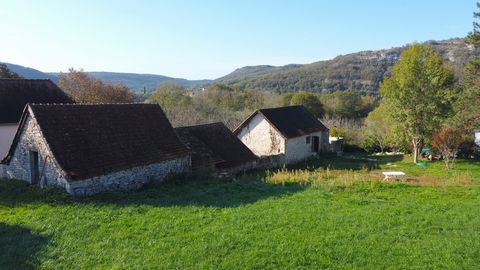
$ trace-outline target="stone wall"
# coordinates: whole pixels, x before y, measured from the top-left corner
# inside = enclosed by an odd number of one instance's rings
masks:
[[[66,187],[68,193],[78,196],[86,196],[106,191],[119,190],[136,189],[150,181],[162,181],[170,176],[185,173],[189,171],[191,164],[190,155],[182,158],[166,161],[161,163],[157,163],[145,166],[137,167],[131,169],[95,177],[80,181],[69,182]]]
[[[39,155],[39,164],[40,178],[42,186],[58,186],[65,187],[67,183],[64,173],[56,162],[51,151],[43,137],[36,120],[30,114],[27,118],[24,125],[16,148],[13,156],[8,166],[5,166],[5,177],[31,182],[30,167],[30,151],[36,151]]]
[[[285,153],[285,140],[277,130],[266,121],[262,115],[257,113],[251,120],[248,125],[243,128],[237,136],[255,155],[260,156],[265,156],[276,155]]]
[[[15,151],[9,165],[4,167],[5,171],[5,177],[31,182],[30,169],[30,151],[34,151],[38,152],[39,158],[39,166],[41,186],[58,186],[62,187],[71,194],[81,196],[90,195],[105,191],[124,189],[137,188],[151,180],[161,181],[171,175],[187,172],[191,169],[191,160],[189,155],[181,158],[134,168],[130,169],[79,181],[75,181],[71,182],[67,181],[66,175],[56,161],[44,138],[35,118],[30,114],[27,118],[24,125]]]

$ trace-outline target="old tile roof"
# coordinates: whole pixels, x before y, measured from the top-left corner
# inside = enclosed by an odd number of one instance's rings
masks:
[[[215,167],[224,168],[234,167],[249,162],[254,161],[257,157],[222,123],[214,123],[210,124],[175,128],[175,130],[183,142],[192,149],[192,160],[210,157],[215,163]]]
[[[265,109],[261,109],[255,112],[248,118],[241,125],[235,129],[234,133],[239,134],[242,129],[246,126],[255,115],[259,114],[263,115],[266,120],[281,133],[284,138],[292,138],[309,134],[315,132],[328,130],[328,128],[302,105],[298,105],[296,106],[291,106]]]
[[[190,150],[180,141],[161,108],[155,104],[137,104],[59,105],[32,104],[27,107],[21,120],[31,113],[36,120],[57,162],[66,173],[70,181],[79,180],[123,170],[131,168],[183,157],[190,154]],[[18,131],[8,156],[3,162],[9,162],[20,134]]]
[[[18,123],[22,114],[23,109],[27,103],[73,103],[72,99],[50,80],[15,79],[0,79],[0,124],[5,123]]]

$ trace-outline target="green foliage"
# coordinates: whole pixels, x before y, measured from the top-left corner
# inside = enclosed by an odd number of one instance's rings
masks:
[[[362,118],[367,116],[369,112],[373,110],[377,106],[376,102],[374,98],[369,96],[363,96],[358,93],[351,90],[346,91],[336,91],[332,93],[328,94],[324,94],[320,95],[320,99],[325,108],[325,113],[331,117],[350,118]]]
[[[192,105],[192,98],[187,95],[187,91],[185,87],[176,84],[170,83],[164,83],[148,98],[147,102],[152,103],[156,103],[160,105],[165,112],[170,112],[181,107],[184,107]]]
[[[267,183],[272,175],[248,175],[237,181],[152,185],[137,191],[109,193],[88,198],[72,198],[54,190],[42,190],[14,181],[0,180],[0,259],[1,269],[274,269],[478,269],[480,244],[478,240],[480,189],[477,185],[453,186],[456,173],[468,171],[479,181],[480,163],[460,161],[453,170],[445,171],[440,163],[433,163],[425,168],[403,162],[395,162],[396,168],[408,173],[410,180],[438,174],[437,181],[427,186],[412,186],[407,184],[383,183],[378,172],[360,171],[361,158],[346,160],[333,157],[323,160],[326,169],[311,170],[311,174],[291,171],[282,185]],[[352,170],[333,170],[342,166]],[[283,172],[271,172],[279,178]]]
[[[391,109],[387,101],[383,101],[376,109],[369,113],[363,124],[362,129],[363,138],[362,147],[370,152],[383,152],[387,150],[393,150],[405,152],[408,152],[409,146],[409,140],[403,131],[402,123],[396,122],[391,116],[390,111]]]
[[[393,67],[391,76],[386,76],[380,88],[381,93],[388,103],[391,109],[390,113],[394,120],[402,124],[406,133],[412,139],[413,151],[416,155],[423,144],[427,142],[432,134],[452,113],[452,102],[454,101],[455,91],[453,91],[454,81],[454,76],[453,71],[444,65],[439,54],[434,52],[431,47],[426,47],[416,44],[403,52],[400,62]]]
[[[469,44],[477,46],[480,42],[480,23],[476,21],[474,21],[473,24],[473,31],[468,34],[466,38],[466,42]],[[479,20],[480,18],[480,12],[474,12],[473,15],[474,19]],[[478,2],[477,1],[476,6],[479,10],[480,8],[480,3]]]
[[[0,79],[17,78],[23,78],[17,74],[18,73],[13,72],[8,68],[6,64],[0,63]]]
[[[480,125],[480,56],[471,60],[465,67],[465,78],[463,86],[463,90],[459,95],[459,97],[455,104],[455,115],[451,120],[449,124],[462,130],[466,134],[473,136],[473,133],[479,129]]]
[[[278,101],[279,106],[303,105],[313,114],[318,117],[323,117],[323,106],[319,99],[315,94],[309,92],[301,91],[297,93],[285,93],[279,96]]]

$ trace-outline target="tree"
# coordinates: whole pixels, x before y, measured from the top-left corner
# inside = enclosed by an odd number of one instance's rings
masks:
[[[375,100],[371,97],[367,96],[363,96],[358,93],[351,90],[344,91],[336,91],[332,93],[320,95],[320,100],[325,106],[325,113],[330,116],[334,116],[342,118],[359,118],[366,117],[370,111],[372,111],[377,105]]]
[[[302,91],[293,95],[290,101],[290,105],[302,105],[306,107],[311,113],[320,118],[323,114],[323,108],[322,104],[318,98],[315,94],[308,92]]]
[[[106,83],[98,79],[90,77],[84,72],[81,70],[77,70],[70,68],[68,73],[61,73],[59,76],[59,87],[67,93],[78,103],[130,103],[134,102],[134,94],[129,89],[129,88],[122,84],[118,84]]]
[[[438,129],[445,119],[451,115],[452,109],[452,104],[455,94],[453,89],[454,81],[454,74],[452,70],[443,64],[442,60],[439,54],[434,52],[431,47],[425,47],[421,45],[415,44],[402,53],[400,61],[392,68],[391,75],[385,77],[380,89],[381,94],[389,103],[391,107],[390,113],[394,120],[400,123],[404,126],[404,130],[411,140],[414,158],[413,161],[417,163],[420,150],[423,145],[430,137],[433,132]]]
[[[0,79],[17,78],[23,78],[16,73],[12,71],[8,68],[6,64],[0,63]]]
[[[439,151],[442,156],[445,163],[446,170],[450,168],[450,161],[454,162],[459,146],[463,142],[462,133],[458,129],[445,127],[432,134],[432,146]]]
[[[454,126],[462,130],[466,134],[473,134],[480,126],[480,57],[476,57],[469,62],[465,67],[465,75],[463,85],[463,90],[460,94],[458,99],[455,104],[455,115],[452,119],[450,125]]]
[[[388,106],[384,103],[369,113],[363,124],[362,128],[364,139],[363,147],[367,149],[376,150],[380,150],[382,154],[388,146],[391,135],[392,128],[391,127],[391,120],[388,116]]]
[[[187,95],[187,91],[185,87],[176,84],[170,83],[165,83],[160,86],[157,89],[150,97],[146,102],[153,103],[157,103],[168,113],[187,106],[192,105],[192,98]]]
[[[480,42],[480,23],[475,21],[473,23],[473,31],[468,33],[466,40],[467,43],[473,45],[477,46]],[[474,12],[473,15],[474,19],[480,19],[480,12]],[[476,4],[477,8],[479,8],[480,10],[480,4],[478,1]]]

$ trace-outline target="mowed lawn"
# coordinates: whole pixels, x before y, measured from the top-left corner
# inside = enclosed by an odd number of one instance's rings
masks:
[[[288,171],[251,174],[231,182],[210,181],[195,183],[173,183],[148,186],[138,191],[105,194],[88,198],[72,198],[57,190],[46,191],[28,187],[20,182],[0,180],[0,269],[323,269],[480,269],[480,162],[460,161],[452,171],[446,172],[438,162],[422,168],[400,159],[367,157],[333,158],[310,162],[310,172],[292,172]],[[385,183],[380,180],[381,170],[403,170],[411,177],[404,183]],[[295,180],[307,173],[309,181]],[[346,177],[354,178],[351,182]]]

